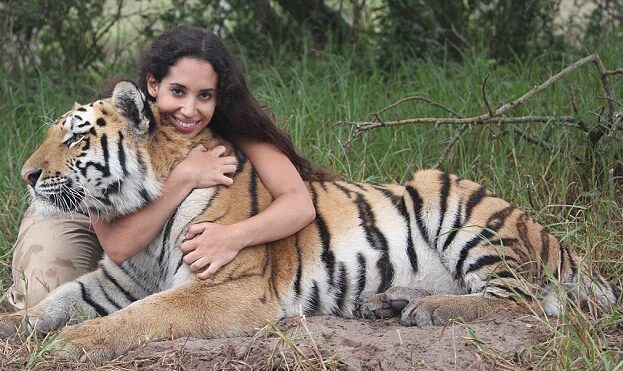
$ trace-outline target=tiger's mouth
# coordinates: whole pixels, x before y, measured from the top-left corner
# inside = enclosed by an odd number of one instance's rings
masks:
[[[68,179],[63,182],[54,182],[51,184],[37,184],[35,187],[31,187],[36,198],[59,209],[59,210],[67,212],[72,211],[79,211],[84,209],[82,203],[86,197],[85,190],[73,188],[71,179]]]

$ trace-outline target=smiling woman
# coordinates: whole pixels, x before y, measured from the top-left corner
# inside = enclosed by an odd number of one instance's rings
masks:
[[[156,98],[156,103],[160,110],[177,131],[191,138],[206,127],[212,119],[216,105],[216,93],[218,77],[211,64],[203,60],[187,57],[183,57],[170,67],[168,74],[159,83],[151,73],[147,73],[147,87],[150,95]]]
[[[142,94],[155,105],[164,122],[187,138],[194,138],[208,126],[221,137],[231,140],[253,164],[257,172],[273,199],[271,205],[259,214],[230,225],[202,223],[191,225],[182,248],[184,261],[199,278],[207,278],[230,261],[245,247],[276,240],[294,234],[315,218],[314,206],[303,180],[332,178],[330,173],[314,167],[299,155],[285,133],[279,130],[250,93],[241,69],[219,38],[206,30],[187,26],[180,26],[171,29],[155,39],[139,61],[138,78]],[[115,263],[120,264],[142,251],[164,227],[167,220],[193,189],[233,184],[232,175],[237,171],[236,156],[222,156],[225,148],[217,147],[208,151],[202,146],[197,146],[172,171],[163,186],[162,195],[154,199],[143,209],[112,221],[104,221],[97,215],[75,215],[70,218],[40,216],[39,211],[31,208],[24,219],[14,252],[12,302],[15,307],[21,308],[38,303],[50,290],[93,269],[103,250]],[[125,156],[119,147],[102,143],[105,164]],[[74,164],[86,174],[101,170],[99,165],[91,163]],[[108,167],[102,177],[129,172],[120,160],[121,167]],[[23,174],[29,181],[36,183],[38,174]],[[49,241],[48,234],[62,231],[53,243]],[[60,260],[66,263],[50,267],[50,262]],[[150,112],[130,112],[134,118]],[[30,227],[33,223],[49,223],[44,226]],[[103,118],[96,126],[106,126]],[[75,237],[85,243],[75,243]],[[69,144],[74,146],[80,138]]]

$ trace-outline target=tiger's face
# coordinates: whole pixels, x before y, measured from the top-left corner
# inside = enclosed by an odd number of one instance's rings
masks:
[[[55,211],[70,212],[96,212],[106,219],[133,212],[158,195],[161,185],[154,175],[144,143],[154,131],[156,123],[152,111],[135,85],[129,82],[121,82],[116,87],[111,98],[76,107],[59,118],[50,128],[44,142],[23,165],[21,176],[28,185],[34,200],[34,204],[40,211],[48,214]]]

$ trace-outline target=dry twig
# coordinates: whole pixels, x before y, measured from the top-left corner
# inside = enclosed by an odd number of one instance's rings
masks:
[[[609,75],[623,74],[623,69],[606,70],[598,54],[592,54],[575,62],[521,96],[494,109],[490,105],[486,95],[486,85],[489,75],[485,79],[481,88],[482,97],[487,112],[478,116],[468,117],[463,117],[457,112],[446,106],[423,96],[413,96],[404,98],[379,110],[372,115],[378,121],[366,122],[340,121],[335,124],[350,125],[355,126],[355,130],[342,146],[348,147],[357,138],[365,132],[379,127],[396,126],[411,124],[458,125],[509,124],[536,123],[546,123],[557,122],[565,124],[572,124],[573,127],[583,129],[590,137],[594,145],[608,132],[615,129],[618,124],[616,106],[619,102],[615,99],[608,79]],[[600,114],[600,125],[589,130],[577,117],[568,115],[562,116],[505,116],[508,111],[521,105],[550,87],[574,71],[589,63],[595,64],[600,76],[608,110],[605,118]],[[431,117],[425,118],[412,118],[389,121],[383,121],[379,116],[384,112],[411,100],[423,101],[452,113],[456,117],[448,118]],[[464,128],[450,140],[450,146],[455,143],[466,128]],[[447,146],[442,156],[441,161],[449,149]]]

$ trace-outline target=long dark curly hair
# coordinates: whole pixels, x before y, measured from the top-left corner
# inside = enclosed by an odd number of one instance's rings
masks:
[[[217,103],[209,128],[218,135],[232,142],[244,138],[271,143],[280,150],[292,161],[304,180],[329,180],[335,178],[335,174],[325,169],[315,166],[298,154],[287,134],[278,128],[249,91],[241,68],[223,43],[221,39],[206,29],[183,25],[172,28],[155,38],[139,59],[137,69],[139,86],[149,100],[154,101],[147,89],[147,73],[151,74],[157,82],[161,82],[168,72],[170,67],[183,57],[191,57],[210,63],[218,76],[217,95]]]

